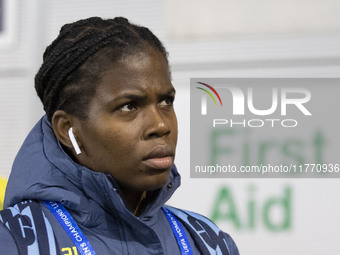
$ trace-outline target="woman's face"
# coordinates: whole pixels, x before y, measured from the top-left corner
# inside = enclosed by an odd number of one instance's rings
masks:
[[[82,153],[79,159],[80,163],[95,171],[109,173],[116,179],[122,188],[138,191],[152,190],[161,187],[166,184],[174,161],[177,138],[177,121],[173,106],[175,91],[171,82],[167,63],[163,55],[156,50],[149,50],[143,53],[126,57],[111,66],[113,68],[107,68],[100,82],[97,86],[96,92],[89,105],[88,119],[79,122],[76,133],[77,138],[80,142]]]

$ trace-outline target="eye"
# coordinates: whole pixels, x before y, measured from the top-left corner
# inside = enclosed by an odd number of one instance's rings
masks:
[[[136,104],[132,103],[128,103],[123,105],[118,109],[124,112],[126,112],[133,111],[138,109],[138,106]]]
[[[168,96],[164,98],[160,101],[160,106],[172,106],[175,98],[173,97],[175,96]]]

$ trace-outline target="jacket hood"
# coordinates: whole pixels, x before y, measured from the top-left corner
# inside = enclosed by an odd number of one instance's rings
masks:
[[[7,187],[5,197],[4,208],[11,206],[21,201],[30,199],[35,200],[58,201],[62,202],[64,206],[73,211],[76,219],[86,225],[90,225],[95,224],[97,220],[96,211],[103,209],[111,213],[117,213],[121,215],[132,215],[125,206],[124,202],[119,194],[119,188],[113,177],[107,174],[99,172],[95,172],[74,162],[64,151],[54,134],[50,124],[45,115],[34,127],[25,140],[14,161]],[[152,197],[144,211],[140,217],[152,217],[160,208],[171,197],[173,193],[180,185],[180,177],[175,166],[172,169],[168,182],[172,185],[166,185],[161,189],[153,191]]]

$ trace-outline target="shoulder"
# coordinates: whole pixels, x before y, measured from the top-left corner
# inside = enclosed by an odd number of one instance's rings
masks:
[[[1,242],[4,235],[9,241],[12,250],[18,250],[27,254],[28,250],[34,254],[44,254],[39,252],[54,249],[55,250],[56,245],[55,240],[51,226],[42,209],[42,204],[37,201],[28,200],[17,204],[4,210],[0,211],[0,228]],[[11,254],[18,254],[16,253],[8,253]]]
[[[195,242],[199,243],[200,250],[205,250],[204,254],[221,254],[238,255],[239,253],[238,249],[235,243],[230,235],[224,232],[215,224],[209,219],[197,213],[168,206],[165,207],[172,212],[175,216],[181,220],[190,233]]]

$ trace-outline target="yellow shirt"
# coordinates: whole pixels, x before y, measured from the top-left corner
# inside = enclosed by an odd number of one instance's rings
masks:
[[[7,180],[1,177],[0,178],[0,210],[4,209],[3,208],[3,205],[5,193],[7,182]]]

